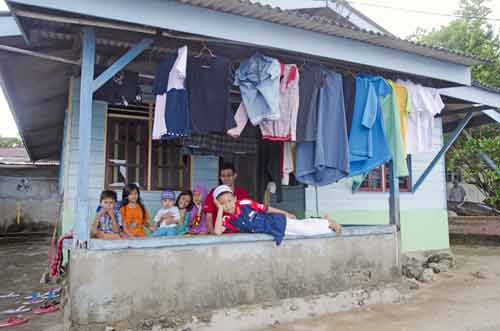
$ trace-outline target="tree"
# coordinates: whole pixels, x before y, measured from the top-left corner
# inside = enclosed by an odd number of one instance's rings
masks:
[[[447,25],[431,31],[419,29],[412,38],[417,41],[437,47],[443,47],[460,51],[491,60],[493,64],[483,64],[474,66],[472,70],[473,79],[485,85],[500,87],[500,33],[496,32],[486,18],[491,14],[491,9],[487,7],[488,0],[461,0],[457,15],[461,17],[456,19]],[[473,138],[471,139],[461,136],[447,154],[446,159],[446,166],[448,171],[462,173],[465,181],[474,185],[486,195],[486,202],[500,210],[500,175],[485,164],[479,156],[480,152],[486,153],[496,164],[500,166],[500,127],[496,124],[468,130]]]
[[[479,157],[480,152],[486,153],[498,166],[500,163],[500,129],[498,125],[491,125],[481,128],[477,128],[470,130],[472,139],[468,140],[466,137],[462,136],[458,139],[455,146],[448,152],[447,157],[446,164],[448,171],[463,173],[463,179],[468,183],[473,184],[487,197],[485,202],[500,210],[500,175],[494,170],[488,167],[484,161]]]
[[[473,78],[483,84],[491,86],[500,87],[500,33],[494,29],[487,19],[492,11],[487,5],[491,0],[460,0],[459,9],[456,13],[460,18],[455,19],[447,25],[430,31],[418,29],[411,39],[433,46],[448,48],[487,59],[493,62],[492,64],[482,64],[474,66],[472,70]]]
[[[17,137],[4,137],[0,136],[0,148],[11,148],[22,147],[23,145],[21,139]]]

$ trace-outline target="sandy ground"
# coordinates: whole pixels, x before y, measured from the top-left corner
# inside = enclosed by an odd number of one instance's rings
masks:
[[[29,296],[34,291],[45,292],[52,286],[39,284],[42,275],[46,269],[49,240],[45,239],[37,239],[29,243],[0,243],[0,295],[14,291],[22,295],[19,299],[0,299],[0,312],[5,310],[19,307],[25,300],[22,297]],[[28,313],[21,315],[31,318],[27,324],[6,328],[4,330],[25,331],[62,331],[62,313],[57,312],[49,314],[38,316]],[[0,320],[10,317],[0,313]]]
[[[456,255],[458,264],[457,268],[446,274],[440,274],[435,282],[416,291],[407,303],[398,305],[377,305],[363,308],[344,313],[339,313],[286,325],[280,325],[262,329],[261,331],[337,331],[341,330],[366,331],[500,331],[500,248],[483,247],[469,248],[456,246],[453,250]]]
[[[278,325],[266,327],[256,331],[341,331],[345,330],[366,331],[500,331],[500,247],[455,247],[453,250],[457,257],[457,267],[448,273],[439,275],[436,281],[415,291],[405,304],[393,305],[377,305],[363,308],[344,313],[339,313],[298,322],[288,325]],[[28,244],[0,244],[0,293],[15,291],[28,296],[33,290],[44,291],[49,287],[38,283],[45,268],[48,245],[48,241],[38,241]],[[4,329],[19,331],[62,331],[62,313],[40,316],[27,315],[32,319],[25,325]],[[19,306],[19,301],[11,299],[0,299],[0,311]],[[6,316],[0,316],[1,320]]]

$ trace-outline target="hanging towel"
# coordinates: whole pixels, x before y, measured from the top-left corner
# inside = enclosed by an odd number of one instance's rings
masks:
[[[322,84],[319,90],[318,97],[313,103],[316,110],[317,121],[315,130],[316,134],[315,141],[311,142],[298,142],[296,147],[297,159],[296,179],[303,183],[318,186],[328,185],[337,181],[347,176],[349,172],[349,154],[344,102],[342,80],[342,75],[329,70],[322,69]]]

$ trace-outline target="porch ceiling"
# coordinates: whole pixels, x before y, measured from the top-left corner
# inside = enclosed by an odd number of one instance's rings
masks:
[[[97,0],[75,1],[53,0],[8,0],[16,16],[18,8],[44,12],[51,11],[63,16],[77,18],[91,18],[117,22],[125,22],[138,28],[149,28],[155,35],[155,28],[159,31],[176,31],[241,43],[248,45],[321,57],[334,61],[342,61],[451,82],[463,85],[470,85],[470,65],[485,61],[461,53],[414,43],[393,37],[353,28],[331,20],[254,4],[244,0],[176,1],[150,0],[138,2],[134,0]]]
[[[22,55],[0,53],[0,83],[13,114],[20,133],[31,160],[59,160],[63,133],[64,119],[64,114],[68,99],[67,95],[69,76],[73,66]],[[62,56],[67,55],[67,52],[58,52]],[[19,37],[18,44],[25,43]]]

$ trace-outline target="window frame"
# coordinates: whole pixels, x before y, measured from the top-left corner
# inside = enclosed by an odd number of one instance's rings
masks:
[[[164,188],[155,187],[152,182],[153,166],[153,160],[152,156],[153,146],[152,134],[153,122],[153,114],[154,104],[146,105],[135,105],[128,108],[123,108],[114,106],[110,107],[109,105],[106,113],[105,136],[105,164],[104,187],[116,190],[123,188],[120,186],[110,186],[112,180],[108,181],[110,174],[110,170],[113,165],[110,161],[109,154],[114,141],[109,137],[110,122],[110,118],[115,119],[133,121],[147,121],[144,145],[146,149],[146,156],[144,160],[144,171],[145,185],[141,186],[141,190],[147,192],[158,192],[163,190]],[[176,191],[184,189],[191,186],[191,157],[188,155],[183,155],[184,165],[183,183],[184,187],[167,186]],[[123,143],[125,146],[125,157],[127,154],[127,144]],[[180,144],[177,148],[183,148]],[[173,167],[166,167],[167,169]]]
[[[359,187],[357,191],[368,193],[387,193],[390,191],[389,172],[389,162],[387,162],[382,165],[372,170],[367,174],[362,183]],[[405,186],[402,188],[400,183],[399,191],[403,193],[410,193],[412,185],[412,159],[411,155],[407,155],[407,163],[409,172],[409,176],[404,177],[405,181]],[[381,186],[371,187],[372,176],[372,172],[379,170],[380,169],[382,175],[381,178]],[[369,184],[366,186],[362,186],[366,182]]]

